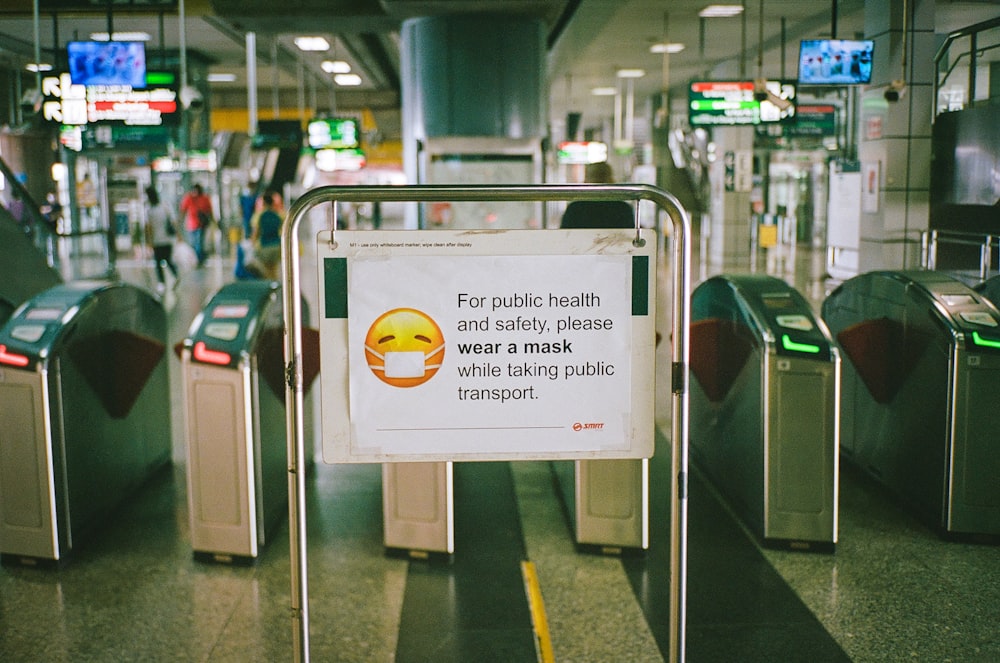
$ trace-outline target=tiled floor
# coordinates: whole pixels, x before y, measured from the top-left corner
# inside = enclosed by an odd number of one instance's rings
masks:
[[[333,466],[318,464],[308,480],[310,630],[312,660],[343,662],[535,661],[537,654],[519,564],[525,558],[536,564],[556,661],[579,663],[663,661],[667,647],[665,473],[662,435],[652,469],[652,547],[645,556],[609,557],[577,553],[548,464],[540,462],[463,464],[456,471],[456,556],[451,564],[386,556],[382,547],[381,472],[373,465]],[[1000,661],[1000,547],[942,541],[859,473],[844,469],[841,479],[840,537],[835,554],[801,553],[761,549],[696,472],[691,482],[690,511],[687,652],[689,661]],[[291,661],[293,656],[287,526],[281,526],[254,566],[229,566],[195,561],[190,553],[178,360],[171,354],[174,466],[156,477],[60,569],[0,566],[0,660],[31,663],[150,661]],[[172,344],[181,339],[202,303],[232,274],[229,261],[212,260],[203,270],[184,272],[178,288],[165,294]],[[815,303],[824,297],[821,258],[800,249],[787,276]],[[150,267],[124,259],[119,264],[123,278],[149,285]],[[667,400],[658,398],[660,428],[665,432],[662,409]]]

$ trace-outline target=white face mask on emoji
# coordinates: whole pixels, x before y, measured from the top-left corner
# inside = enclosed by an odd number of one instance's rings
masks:
[[[419,351],[387,351],[383,356],[366,344],[366,349],[373,354],[382,358],[384,362],[384,375],[389,378],[423,378],[428,369],[440,368],[440,364],[427,365],[427,360],[444,349],[444,343],[425,354]]]

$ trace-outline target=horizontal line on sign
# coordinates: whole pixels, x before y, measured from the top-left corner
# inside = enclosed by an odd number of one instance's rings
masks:
[[[376,429],[376,432],[391,432],[414,431],[434,431],[479,430],[534,430],[557,429],[563,429],[567,427],[563,426],[513,426],[511,427],[464,427],[442,428],[433,427],[431,428],[396,428]]]

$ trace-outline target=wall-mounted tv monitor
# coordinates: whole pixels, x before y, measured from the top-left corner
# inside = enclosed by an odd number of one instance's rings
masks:
[[[146,70],[145,47],[144,42],[84,41],[68,42],[67,51],[70,74],[72,83],[87,86],[119,86],[126,85],[135,88],[146,88]]]
[[[871,82],[874,40],[846,40],[818,39],[816,40],[802,40],[800,44],[798,78],[799,85],[842,85],[867,84]]]
[[[334,149],[355,148],[359,147],[359,133],[357,120],[352,118],[318,118],[310,121],[307,126],[307,134],[308,146],[313,149]]]
[[[756,100],[757,84],[753,81],[695,81],[689,85],[689,123],[692,127],[748,125],[785,121],[795,117],[796,84],[786,81],[766,81],[767,100],[761,101]]]

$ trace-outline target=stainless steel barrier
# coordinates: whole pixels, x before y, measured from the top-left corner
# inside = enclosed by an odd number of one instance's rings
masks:
[[[691,368],[694,379],[691,391],[691,445],[695,460],[752,530],[769,546],[832,552],[837,540],[840,355],[823,323],[815,318],[807,301],[784,281],[766,275],[719,275],[702,282],[692,294]]]
[[[933,271],[881,271],[860,275],[841,284],[823,302],[823,317],[846,356],[842,397],[842,455],[884,485],[942,536],[1000,535],[1000,457],[994,443],[1000,417],[1000,312],[984,297],[955,278]]]
[[[287,445],[285,441],[285,402],[282,351],[283,320],[278,282],[250,279],[225,285],[211,298],[193,322],[180,352],[183,375],[187,460],[187,481],[192,547],[195,557],[224,562],[255,560],[287,510]],[[319,366],[315,352],[307,352],[312,366]],[[310,437],[305,462],[312,462]],[[315,378],[317,367],[309,372]]]
[[[938,253],[941,245],[956,247],[968,247],[978,249],[978,263],[975,267],[980,281],[987,279],[993,270],[992,259],[993,252],[1000,246],[1000,237],[989,234],[939,230],[924,230],[921,234],[921,262],[923,267],[928,270],[934,271],[939,269]]]
[[[78,282],[47,289],[24,304],[0,331],[0,478],[0,553],[10,560],[61,560],[109,516],[110,512],[155,472],[170,463],[171,443],[167,364],[165,360],[166,317],[161,303],[148,292],[123,283]]]
[[[303,411],[302,346],[299,331],[302,327],[300,258],[298,248],[299,226],[309,210],[322,203],[347,203],[370,202],[545,201],[649,200],[668,213],[672,223],[672,313],[670,386],[673,395],[671,428],[672,464],[670,493],[671,505],[671,606],[671,661],[683,661],[684,654],[687,506],[687,381],[690,256],[690,219],[674,197],[658,188],[646,185],[442,186],[363,187],[322,187],[307,192],[291,207],[282,229],[282,254],[285,318],[290,326],[285,345],[288,407],[290,548],[292,577],[292,607],[295,660],[306,661],[309,657],[309,628],[305,498]],[[335,230],[331,229],[330,240],[335,242]],[[635,241],[640,241],[640,232],[637,226]],[[435,231],[425,231],[431,238]]]

